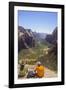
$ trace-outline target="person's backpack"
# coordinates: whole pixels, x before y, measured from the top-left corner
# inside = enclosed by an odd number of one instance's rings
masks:
[[[28,78],[30,78],[35,77],[35,73],[33,71],[29,71],[27,77]]]

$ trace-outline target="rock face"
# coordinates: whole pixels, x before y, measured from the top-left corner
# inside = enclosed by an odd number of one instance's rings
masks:
[[[29,29],[25,29],[21,26],[19,26],[18,29],[18,51],[22,50],[20,49],[25,49],[30,47],[34,47],[35,45],[35,39],[34,39],[32,31]]]
[[[57,58],[57,26],[52,33],[51,35],[47,35],[46,38],[47,41],[53,45],[50,50],[49,53],[51,53],[49,54],[54,53],[54,56],[55,54]]]
[[[52,33],[51,35],[47,35],[45,39],[47,39],[45,40],[52,44],[56,44],[57,42],[57,26]]]

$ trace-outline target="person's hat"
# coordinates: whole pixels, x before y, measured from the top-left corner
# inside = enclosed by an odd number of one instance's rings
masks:
[[[38,63],[37,61],[37,65],[41,65],[41,64],[40,60]]]

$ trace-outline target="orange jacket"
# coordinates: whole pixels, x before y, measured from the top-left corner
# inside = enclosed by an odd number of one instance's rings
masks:
[[[36,76],[42,78],[40,77],[44,77],[44,66],[40,65],[41,66],[36,66],[35,71],[37,72],[36,75]]]

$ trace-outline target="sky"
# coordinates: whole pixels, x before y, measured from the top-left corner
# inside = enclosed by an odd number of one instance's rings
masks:
[[[49,34],[50,33],[51,34],[57,25],[57,12],[52,12],[38,11],[27,11],[19,10],[18,13],[18,25],[24,27],[26,29],[30,29],[34,32],[43,33],[48,33]]]

